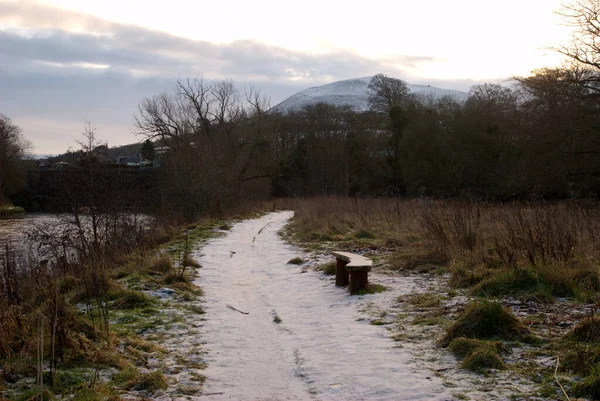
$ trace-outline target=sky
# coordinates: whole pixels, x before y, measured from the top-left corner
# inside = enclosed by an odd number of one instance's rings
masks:
[[[251,84],[275,104],[303,89],[335,81],[383,73],[413,83],[467,91],[471,85],[486,82],[504,82],[514,75],[528,75],[533,69],[560,65],[562,57],[551,48],[568,44],[570,32],[556,12],[561,6],[561,0],[431,0],[427,1],[389,0],[350,1],[326,0],[221,0],[217,1],[195,0],[101,0],[0,0],[0,113],[10,117],[32,144],[32,154],[57,154],[76,147],[86,120],[90,121],[100,138],[114,146],[141,141],[132,132],[133,121],[138,105],[143,99],[172,89],[177,78],[233,79],[240,90]]]

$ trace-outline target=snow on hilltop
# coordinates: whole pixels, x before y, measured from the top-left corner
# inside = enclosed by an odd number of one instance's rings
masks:
[[[307,105],[314,105],[318,103],[326,103],[338,106],[349,106],[356,111],[365,111],[369,109],[368,101],[369,95],[368,86],[372,78],[372,76],[352,79],[344,80],[310,88],[295,94],[273,107],[272,111],[284,113],[296,111]],[[426,85],[413,85],[405,82],[409,90],[414,93],[426,96],[434,96],[436,99],[444,96],[450,96],[455,98],[460,101],[464,101],[467,97],[467,93],[455,90],[443,89]]]

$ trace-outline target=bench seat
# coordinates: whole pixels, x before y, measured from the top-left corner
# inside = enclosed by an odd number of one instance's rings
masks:
[[[331,254],[336,257],[337,262],[336,277],[336,286],[344,286],[350,284],[350,293],[354,294],[362,290],[366,290],[368,283],[368,273],[372,268],[373,261],[361,255],[346,252],[334,251]]]

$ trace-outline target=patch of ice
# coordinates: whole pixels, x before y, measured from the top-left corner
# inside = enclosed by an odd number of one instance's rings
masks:
[[[175,296],[176,295],[176,291],[170,288],[161,288],[157,290],[153,292],[152,291],[152,296],[160,298],[171,298]]]

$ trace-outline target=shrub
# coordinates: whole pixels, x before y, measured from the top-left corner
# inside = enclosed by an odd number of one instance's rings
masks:
[[[299,265],[304,263],[304,261],[303,259],[299,257],[295,257],[287,262],[288,264],[292,264]]]
[[[446,333],[438,342],[438,346],[447,347],[453,339],[460,337],[483,339],[499,338],[508,340],[525,339],[531,335],[529,331],[512,312],[506,309],[498,302],[480,301],[476,301],[470,305],[454,324],[447,329]]]

